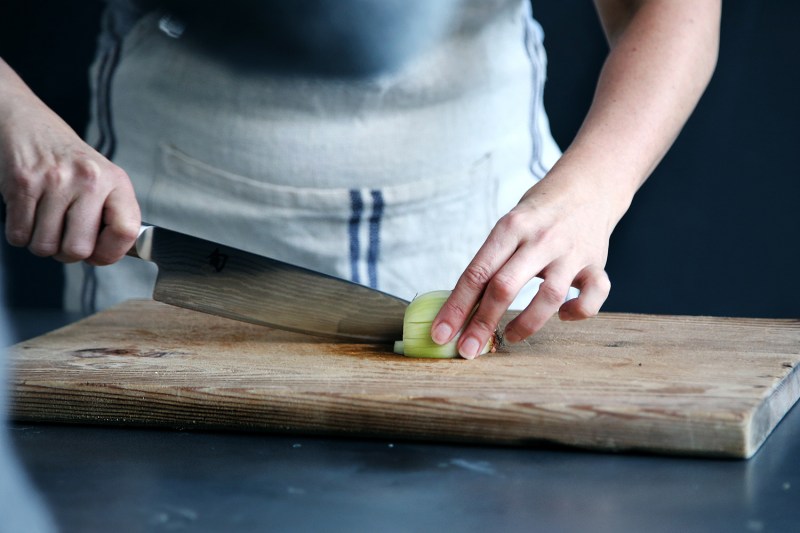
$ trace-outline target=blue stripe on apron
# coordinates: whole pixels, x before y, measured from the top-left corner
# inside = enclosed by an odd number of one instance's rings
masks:
[[[380,190],[372,190],[371,193],[373,204],[372,214],[369,220],[369,246],[367,260],[370,287],[378,289],[377,270],[377,262],[379,257],[380,239],[380,225],[383,214],[384,204],[383,196]]]
[[[351,281],[361,284],[362,276],[361,267],[366,262],[366,282],[372,288],[378,288],[378,278],[377,267],[380,254],[380,229],[385,204],[381,190],[370,190],[368,200],[371,204],[370,215],[366,221],[367,225],[367,247],[362,246],[361,239],[362,222],[364,222],[366,209],[365,202],[366,191],[354,189],[349,191],[351,213],[348,225],[348,231],[350,258]],[[366,257],[362,257],[362,251],[366,248]]]
[[[350,217],[348,230],[349,236],[350,260],[351,268],[351,282],[360,283],[359,265],[360,253],[359,229],[364,207],[360,191],[356,189],[350,189],[350,195],[351,217]]]

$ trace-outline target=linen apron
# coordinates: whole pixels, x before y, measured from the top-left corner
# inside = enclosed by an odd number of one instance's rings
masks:
[[[542,101],[546,63],[540,26],[532,19],[527,0],[457,0],[449,25],[433,43],[392,72],[354,79],[237,71],[189,46],[160,11],[147,12],[127,31],[108,15],[92,72],[94,107],[87,139],[128,173],[134,185],[144,221],[347,279],[408,299],[425,291],[452,288],[495,224],[561,155],[551,136]],[[150,263],[127,257],[112,266],[67,265],[65,307],[90,313],[130,298],[151,297],[157,269]],[[513,304],[518,309],[528,304],[537,288],[534,280]]]

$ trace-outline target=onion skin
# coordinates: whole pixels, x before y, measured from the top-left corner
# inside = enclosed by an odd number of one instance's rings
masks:
[[[395,353],[414,358],[452,359],[459,356],[457,344],[462,331],[457,332],[451,341],[442,345],[435,343],[431,337],[432,322],[451,293],[449,290],[438,290],[418,295],[409,305],[405,312],[403,328],[403,340],[395,342],[394,349]],[[484,347],[481,355],[495,350],[495,337],[493,336]]]

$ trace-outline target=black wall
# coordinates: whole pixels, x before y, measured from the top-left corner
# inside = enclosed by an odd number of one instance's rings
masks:
[[[800,291],[797,272],[800,268],[800,172],[795,161],[800,153],[800,105],[795,101],[800,92],[800,45],[795,35],[800,24],[800,3],[789,0],[724,2],[720,62],[709,89],[670,153],[638,194],[631,209],[614,234],[607,268],[614,288],[604,310],[636,312],[767,317],[800,317]],[[86,68],[91,57],[101,4],[98,0],[78,2],[6,0],[0,8],[0,55],[18,70],[39,95],[79,131],[83,131],[87,113]],[[555,137],[565,147],[576,131],[589,102],[606,47],[592,4],[587,0],[534,1],[534,13],[545,29],[550,68],[545,97]],[[60,305],[60,269],[56,263],[4,245],[3,252],[10,304],[15,306],[56,307]]]

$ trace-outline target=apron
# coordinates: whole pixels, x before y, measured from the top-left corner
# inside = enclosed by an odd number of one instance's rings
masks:
[[[192,48],[161,12],[146,13],[126,32],[114,27],[114,17],[107,17],[98,57],[92,68],[94,107],[87,138],[131,176],[144,221],[360,283],[409,300],[425,291],[452,288],[495,224],[561,155],[551,135],[542,100],[545,66],[541,27],[532,19],[527,0],[459,0],[447,28],[434,42],[394,71],[355,79],[237,70]],[[128,257],[111,266],[66,265],[66,309],[93,312],[127,299],[151,297],[156,271],[154,265]],[[535,279],[514,302],[519,309],[529,303],[538,285]]]

